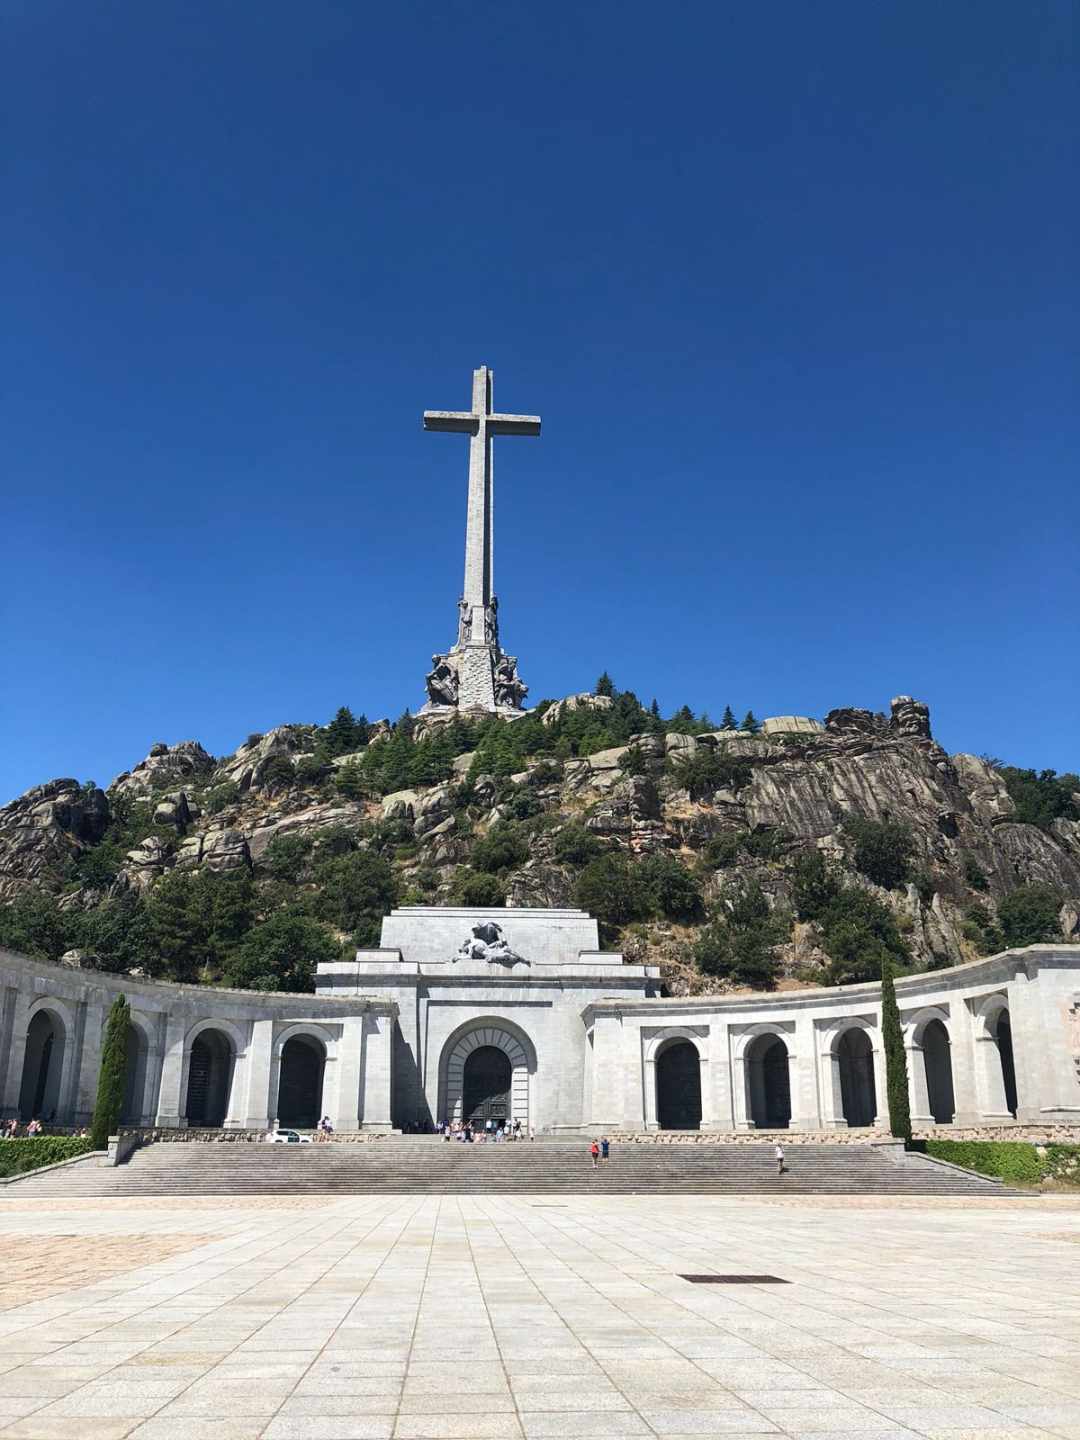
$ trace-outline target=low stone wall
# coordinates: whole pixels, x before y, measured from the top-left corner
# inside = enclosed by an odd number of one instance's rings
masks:
[[[265,1143],[267,1131],[263,1129],[220,1129],[184,1127],[134,1128],[123,1127],[120,1133],[122,1139],[134,1137],[136,1146],[154,1143],[187,1144],[232,1144]],[[372,1131],[335,1131],[331,1137],[335,1143],[369,1143],[387,1138],[388,1132]],[[297,1133],[310,1135],[314,1141],[318,1132],[301,1130]]]
[[[782,1143],[785,1147],[806,1144],[879,1144],[893,1139],[888,1129],[868,1128],[803,1131],[796,1130],[710,1131],[608,1131],[609,1138],[622,1144],[692,1145],[745,1145]],[[1080,1145],[1080,1126],[1056,1124],[1040,1125],[1014,1124],[1010,1125],[974,1127],[932,1126],[913,1129],[913,1138],[964,1141],[1023,1141],[1039,1145],[1058,1143]],[[583,1133],[583,1138],[590,1139],[593,1132]]]
[[[1029,1124],[1010,1124],[1012,1125],[954,1127],[949,1125],[933,1126],[913,1129],[913,1138],[961,1141],[1018,1141],[1032,1143],[1036,1145],[1059,1144],[1080,1145],[1080,1125],[1052,1124],[1041,1125]]]

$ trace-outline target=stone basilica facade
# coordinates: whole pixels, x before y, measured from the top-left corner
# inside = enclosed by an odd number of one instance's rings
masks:
[[[153,983],[58,966],[0,950],[0,1115],[40,1116],[57,1125],[84,1125],[93,1110],[105,1016],[117,992],[125,992],[133,1009],[125,1121],[128,1126],[262,1129],[277,1124],[309,1126],[328,1114],[338,1131],[385,1131],[456,1119],[516,1121],[540,1134],[670,1129],[720,1132],[765,1130],[834,1131],[886,1124],[879,990],[876,984],[725,997],[662,998],[657,970],[599,951],[596,922],[578,910],[479,910],[408,907],[384,918],[380,947],[320,968],[315,994],[285,995]],[[1080,946],[1046,944],[902,979],[896,985],[906,1037],[913,1123],[917,1128],[1080,1125]]]

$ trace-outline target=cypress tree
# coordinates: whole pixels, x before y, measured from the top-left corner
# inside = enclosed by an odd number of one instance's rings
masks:
[[[107,1149],[110,1135],[116,1133],[123,1106],[126,1082],[130,1017],[130,1011],[126,997],[119,995],[110,1009],[106,1024],[96,1100],[91,1129],[91,1141],[94,1149],[101,1150]]]
[[[907,1064],[899,1010],[896,998],[891,957],[887,953],[883,956],[881,974],[882,1032],[885,1056],[887,1098],[891,1133],[895,1137],[910,1142],[911,1132]]]

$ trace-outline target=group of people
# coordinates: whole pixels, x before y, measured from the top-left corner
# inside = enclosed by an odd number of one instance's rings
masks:
[[[592,1167],[595,1171],[601,1163],[608,1164],[610,1157],[610,1139],[605,1135],[598,1140],[593,1138],[590,1145],[590,1152]]]
[[[440,1121],[436,1127],[436,1133],[442,1134],[445,1141],[456,1140],[463,1143],[499,1143],[520,1141],[526,1138],[520,1119],[509,1121],[487,1119],[484,1123],[477,1121]],[[535,1140],[535,1131],[530,1127],[528,1131],[528,1140]]]
[[[16,1118],[12,1118],[0,1123],[0,1139],[12,1139],[19,1138],[20,1132],[20,1121]],[[44,1125],[38,1118],[34,1117],[27,1123],[23,1132],[24,1136],[28,1138],[44,1134]]]

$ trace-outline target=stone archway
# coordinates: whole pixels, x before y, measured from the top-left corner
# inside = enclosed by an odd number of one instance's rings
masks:
[[[1018,1101],[1010,1015],[1006,1007],[999,1012],[993,1032],[993,1038],[998,1054],[1006,1109],[1015,1118],[1017,1114]]]
[[[667,1130],[700,1130],[702,1118],[701,1059],[697,1046],[690,1039],[676,1039],[670,1041],[657,1053],[655,1065],[656,1085],[656,1111],[659,1128]]]
[[[529,1038],[510,1022],[492,1018],[469,1023],[450,1036],[444,1047],[440,1065],[440,1096],[439,1117],[451,1122],[465,1120],[466,1074],[471,1055],[482,1050],[496,1049],[504,1054],[511,1068],[505,1119],[512,1124],[518,1120],[526,1131],[530,1123],[530,1077],[536,1070],[535,1052]],[[489,1056],[490,1075],[494,1076],[494,1065]]]
[[[323,1113],[323,1088],[326,1059],[326,1048],[316,1036],[300,1032],[290,1037],[282,1046],[280,1061],[277,1115],[279,1126],[311,1129],[318,1125]]]
[[[921,1037],[922,1053],[928,1109],[935,1123],[948,1124],[952,1122],[955,1107],[949,1034],[941,1019],[933,1018],[924,1025]]]
[[[749,1118],[757,1129],[785,1129],[790,1127],[791,1111],[789,1052],[784,1039],[771,1031],[756,1036],[747,1048],[745,1062],[747,1078]]]
[[[836,1042],[835,1052],[839,1076],[842,1115],[850,1128],[870,1127],[874,1124],[877,1114],[877,1104],[873,1048],[868,1034],[861,1026],[853,1025],[843,1031]]]
[[[144,1103],[149,1046],[146,1036],[140,1026],[134,1023],[129,1023],[127,1034],[126,1064],[124,1097],[120,1118],[122,1123],[139,1126],[144,1120]]]
[[[211,1026],[200,1030],[191,1043],[188,1061],[184,1111],[189,1128],[216,1128],[223,1125],[228,1112],[234,1069],[235,1054],[231,1040],[225,1032]]]
[[[48,1008],[41,1008],[34,1013],[28,1024],[19,1101],[19,1117],[26,1122],[32,1119],[51,1120],[57,1118],[61,1104],[61,1090],[67,1035],[64,1020],[58,1013]]]

